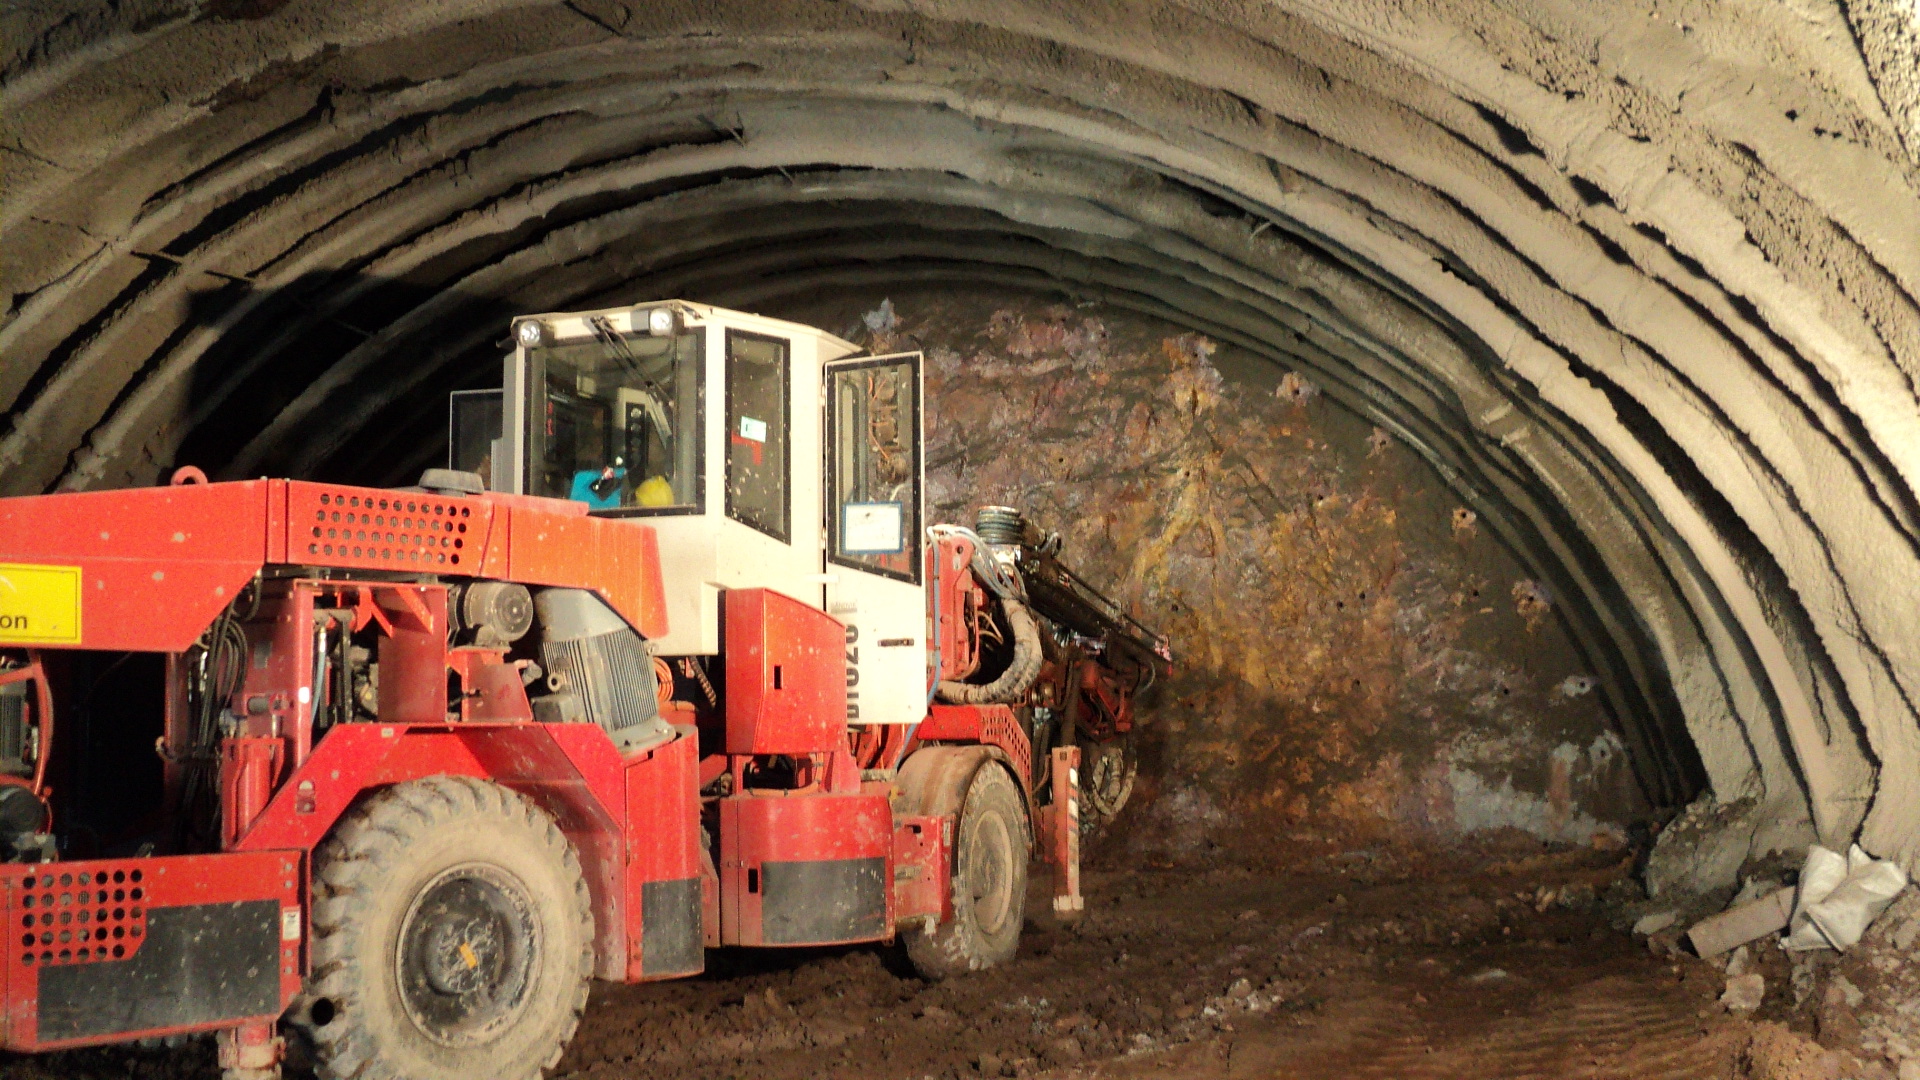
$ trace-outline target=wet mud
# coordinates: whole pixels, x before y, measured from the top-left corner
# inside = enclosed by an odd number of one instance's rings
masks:
[[[1056,925],[1037,901],[1018,958],[1006,967],[935,983],[915,977],[893,947],[711,954],[708,974],[691,980],[636,986],[597,985],[581,1030],[553,1075],[568,1078],[964,1078],[988,1076],[1377,1077],[1784,1077],[1804,1074],[1753,1070],[1756,1039],[1764,1060],[1820,1053],[1801,1037],[1732,1018],[1716,1005],[1722,974],[1697,958],[1656,955],[1611,918],[1630,855],[1588,848],[1552,851],[1510,837],[1462,848],[1411,851],[1304,844],[1270,852],[1257,864],[1091,870],[1087,915],[1074,925]],[[205,1042],[170,1051],[93,1051],[0,1063],[0,1078],[100,1077],[183,1080],[218,1076]]]

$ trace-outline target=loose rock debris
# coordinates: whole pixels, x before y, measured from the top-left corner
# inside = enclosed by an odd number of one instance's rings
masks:
[[[1720,1000],[1729,1013],[1739,1016],[1751,1015],[1764,1002],[1766,986],[1764,977],[1757,973],[1745,973],[1729,978]]]

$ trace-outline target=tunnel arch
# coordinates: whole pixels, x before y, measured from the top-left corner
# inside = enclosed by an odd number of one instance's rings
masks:
[[[1752,800],[1773,842],[1850,839],[1909,862],[1920,849],[1920,790],[1904,782],[1920,763],[1920,646],[1905,629],[1920,592],[1920,416],[1910,380],[1920,357],[1920,223],[1903,85],[1880,95],[1898,35],[1854,9],[1820,8],[1797,22],[1753,6],[1694,4],[1625,14],[1607,4],[1106,4],[1079,9],[1039,3],[320,3],[220,2],[45,6],[7,16],[0,96],[1,491],[11,494],[152,482],[179,462],[227,462],[226,470],[404,483],[451,387],[489,383],[507,315],[673,295],[769,311],[818,289],[899,282],[987,282],[1080,295],[1167,319],[1302,372],[1423,456],[1552,591],[1623,728],[1642,787],[1657,804],[1676,807],[1705,786],[1723,801]]]

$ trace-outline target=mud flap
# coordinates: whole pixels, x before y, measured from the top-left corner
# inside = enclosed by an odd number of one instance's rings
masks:
[[[642,884],[642,973],[646,977],[699,973],[704,967],[702,881],[699,877],[675,881],[650,881]]]
[[[735,945],[837,944],[884,939],[892,931],[891,889],[892,813],[886,796],[817,794],[794,797],[765,797],[750,794],[719,799],[722,944]]]
[[[37,1039],[43,1043],[66,1042],[149,1030],[191,1028],[279,1011],[278,958],[280,906],[274,899],[153,909],[147,913],[144,941],[136,954],[122,961],[49,966],[40,972]]]
[[[761,909],[763,941],[770,946],[819,942],[867,940],[884,936],[887,926],[886,859],[877,858],[767,862],[762,867],[764,882]]]

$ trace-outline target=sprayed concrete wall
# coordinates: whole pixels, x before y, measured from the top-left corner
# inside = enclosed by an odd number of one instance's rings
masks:
[[[1310,378],[1176,325],[1098,304],[992,291],[934,290],[789,305],[780,314],[827,327],[880,352],[919,348],[926,356],[930,520],[970,522],[979,505],[1012,504],[1063,537],[1069,563],[1174,642],[1178,673],[1149,693],[1139,736],[1144,772],[1123,836],[1144,854],[1192,855],[1216,833],[1302,829],[1360,843],[1385,835],[1443,841],[1478,831],[1511,828],[1560,843],[1624,838],[1625,827],[1650,809],[1586,662],[1558,616],[1550,591],[1520,566],[1432,468],[1389,434],[1328,399]]]

